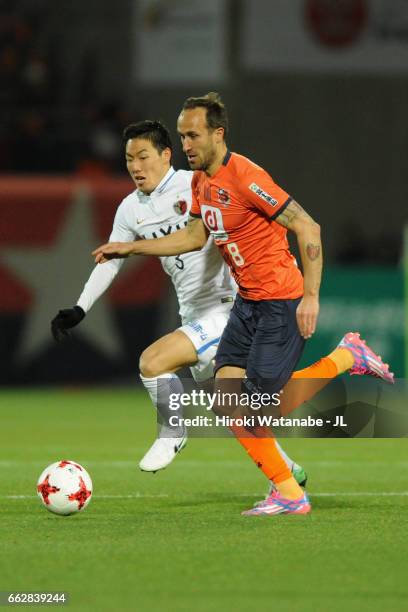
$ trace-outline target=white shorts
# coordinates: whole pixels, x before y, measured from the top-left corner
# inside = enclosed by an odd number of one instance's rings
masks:
[[[186,323],[178,329],[185,333],[193,344],[196,350],[198,358],[198,362],[189,368],[195,381],[203,381],[212,377],[214,372],[214,360],[218,345],[220,339],[229,317],[229,311],[224,312],[220,312],[191,321]]]

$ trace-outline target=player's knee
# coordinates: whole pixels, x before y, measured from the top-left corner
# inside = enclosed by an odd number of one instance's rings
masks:
[[[156,371],[158,369],[155,365],[156,358],[155,360],[154,352],[150,348],[146,348],[142,353],[139,360],[139,369],[141,375],[147,378],[152,378],[158,375]]]
[[[141,375],[147,378],[153,378],[158,376],[163,373],[163,369],[159,353],[155,350],[149,347],[150,348],[145,349],[141,355],[139,361],[139,368]]]

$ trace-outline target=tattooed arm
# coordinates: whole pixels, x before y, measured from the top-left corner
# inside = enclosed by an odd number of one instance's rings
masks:
[[[276,222],[295,233],[297,237],[303,269],[304,279],[304,295],[297,309],[297,321],[301,335],[305,338],[310,338],[315,331],[319,309],[319,292],[322,270],[322,248],[320,236],[320,227],[306,212],[298,203],[292,200],[282,213],[275,220]]]

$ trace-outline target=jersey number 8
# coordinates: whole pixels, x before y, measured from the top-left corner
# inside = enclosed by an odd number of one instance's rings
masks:
[[[239,267],[244,265],[245,261],[242,255],[240,254],[239,249],[237,243],[230,243],[226,245],[229,252],[235,265]]]

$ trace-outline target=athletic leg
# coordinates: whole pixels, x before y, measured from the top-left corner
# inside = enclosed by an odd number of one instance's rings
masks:
[[[216,358],[216,386],[220,386],[221,379],[233,381],[236,377],[240,381],[248,374],[247,365],[249,356],[254,350],[254,339],[258,333],[259,316],[255,313],[258,305],[244,300],[238,296],[220,342]],[[292,485],[291,492],[292,499],[296,499],[303,495],[303,492],[292,475],[291,470],[281,453],[276,441],[271,435],[262,428],[247,429],[234,426],[232,428],[234,434],[256,464],[264,473],[286,495],[290,487],[288,485]],[[241,381],[237,384],[236,392],[240,392]],[[262,349],[269,353],[268,346],[263,345]],[[270,338],[265,338],[266,342],[270,344]],[[257,349],[262,342],[260,337]],[[293,364],[293,368],[298,358],[296,354],[296,360]],[[221,383],[221,392],[224,387]]]
[[[303,351],[304,341],[299,332],[296,320],[296,311],[298,300],[261,301],[256,306],[256,329],[248,356],[248,360],[246,372],[250,385],[260,391],[272,394],[280,391],[289,379]],[[271,455],[268,465],[269,478],[274,484],[279,495],[283,498],[290,500],[297,500],[303,497],[304,493],[286,465],[285,472],[281,468],[282,455],[277,447],[274,437],[266,439],[272,442],[279,456],[280,462],[275,454]],[[261,436],[266,433],[259,432]]]
[[[383,363],[380,357],[361,339],[358,333],[348,332],[342,339],[339,344],[330,354],[304,369],[293,372],[291,378],[284,387],[281,398],[280,413],[285,416],[305,402],[309,400],[328,384],[334,378],[348,371],[350,374],[369,375],[379,378],[388,383],[394,383],[394,375],[389,372],[389,366]]]
[[[180,329],[175,331],[161,338],[145,349],[140,358],[139,368],[141,380],[159,414],[162,425],[159,437],[140,461],[139,466],[143,471],[150,471],[154,472],[164,468],[171,462],[179,451],[185,446],[186,440],[185,427],[170,427],[169,418],[176,413],[169,410],[169,394],[174,393],[183,394],[183,385],[175,372],[182,367],[191,365],[197,361],[196,349],[189,338]]]
[[[159,437],[142,460],[140,466],[144,471],[155,471],[167,466],[186,442],[186,433],[184,427],[170,427],[169,419],[177,413],[169,410],[169,393],[183,394],[183,386],[175,371],[183,367],[190,367],[192,373],[195,380],[206,380],[213,377],[213,360],[220,337],[227,322],[230,308],[226,306],[225,310],[219,310],[199,319],[186,322],[177,330],[161,338],[146,349],[141,356],[140,363],[141,379],[153,402],[160,415],[162,425]],[[182,409],[179,409],[177,416],[182,417]]]

